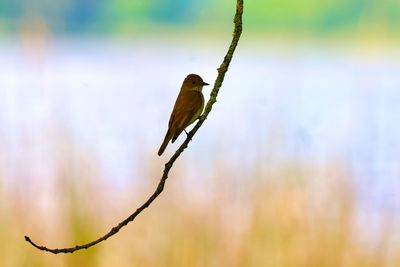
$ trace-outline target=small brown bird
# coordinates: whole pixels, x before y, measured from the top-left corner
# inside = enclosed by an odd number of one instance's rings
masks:
[[[202,112],[204,107],[204,97],[202,93],[203,86],[210,85],[204,81],[199,75],[193,74],[189,74],[183,82],[181,89],[177,98],[172,112],[170,117],[168,130],[165,137],[163,142],[158,152],[159,157],[163,153],[169,142],[172,138],[172,144],[175,141],[184,129],[198,119]]]

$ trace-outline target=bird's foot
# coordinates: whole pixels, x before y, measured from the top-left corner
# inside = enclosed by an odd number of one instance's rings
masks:
[[[183,131],[186,133],[187,137],[191,138],[190,139],[191,142],[192,140],[192,138],[186,130]]]

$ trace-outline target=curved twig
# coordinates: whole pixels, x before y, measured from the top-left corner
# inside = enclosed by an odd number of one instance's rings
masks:
[[[101,242],[106,240],[120,231],[125,226],[132,221],[145,209],[151,205],[151,204],[162,192],[170,170],[177,159],[187,147],[192,138],[202,125],[208,116],[212,109],[213,104],[218,100],[216,100],[220,87],[221,87],[226,73],[228,69],[242,32],[243,0],[237,0],[236,13],[234,19],[234,27],[233,38],[227,53],[222,63],[218,69],[218,75],[215,81],[213,89],[211,93],[203,114],[193,129],[189,133],[186,139],[175,153],[165,165],[163,174],[155,191],[146,202],[141,205],[137,210],[103,236],[89,243],[67,248],[47,248],[49,247],[39,245],[34,242],[27,235],[24,239],[37,249],[55,254],[62,253],[72,253],[76,251],[89,248]]]

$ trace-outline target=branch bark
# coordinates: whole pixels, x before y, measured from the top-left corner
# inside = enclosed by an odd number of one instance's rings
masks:
[[[217,96],[224,80],[225,75],[228,70],[230,64],[242,32],[243,0],[237,0],[236,11],[234,18],[234,29],[232,41],[222,63],[218,69],[218,75],[214,83],[213,89],[211,93],[203,114],[193,129],[188,134],[186,139],[166,164],[161,178],[157,187],[153,194],[138,208],[131,215],[114,227],[107,233],[94,241],[81,245],[77,245],[73,247],[63,248],[49,248],[45,246],[39,245],[31,240],[29,236],[25,236],[25,240],[37,249],[55,254],[64,253],[73,253],[76,251],[89,248],[104,241],[118,233],[121,229],[131,222],[143,211],[152,204],[152,203],[163,191],[165,183],[168,177],[169,172],[173,166],[174,163],[186,148],[193,137],[207,118],[214,104],[217,100]]]

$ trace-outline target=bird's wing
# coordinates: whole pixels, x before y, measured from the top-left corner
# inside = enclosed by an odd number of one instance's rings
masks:
[[[204,106],[204,98],[201,92],[193,91],[186,91],[179,94],[172,113],[169,123],[169,128],[174,132],[173,136],[172,141],[175,141],[182,131],[193,121],[194,117],[200,115],[201,112]]]

